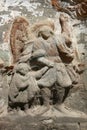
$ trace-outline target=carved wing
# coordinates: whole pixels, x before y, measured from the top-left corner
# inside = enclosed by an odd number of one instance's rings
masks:
[[[16,63],[17,62],[19,58],[21,53],[22,53],[24,45],[27,41],[28,39],[28,33],[29,23],[27,19],[23,17],[20,16],[20,17],[15,18],[12,24],[11,30],[10,33],[10,44],[13,57],[13,63]]]

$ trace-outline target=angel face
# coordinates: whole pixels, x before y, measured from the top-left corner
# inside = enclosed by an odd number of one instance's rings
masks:
[[[38,37],[41,37],[46,40],[54,34],[54,33],[51,27],[45,25],[45,26],[40,27],[38,34]]]

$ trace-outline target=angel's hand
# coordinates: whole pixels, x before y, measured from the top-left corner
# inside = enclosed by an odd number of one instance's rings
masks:
[[[40,50],[36,50],[32,55],[31,58],[37,58],[42,57],[46,55],[46,51],[42,49],[38,49]]]

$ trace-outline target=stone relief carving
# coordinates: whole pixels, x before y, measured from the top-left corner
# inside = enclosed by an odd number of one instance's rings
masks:
[[[71,116],[85,116],[85,114],[81,112],[72,110],[65,106],[64,103],[69,93],[70,89],[72,89],[77,84],[79,84],[80,75],[79,60],[79,56],[78,51],[74,45],[73,47],[73,43],[71,35],[71,29],[69,26],[68,21],[68,17],[67,17],[62,14],[60,14],[59,20],[61,28],[61,33],[56,35],[55,30],[55,25],[53,21],[47,20],[34,24],[31,26],[26,18],[22,17],[17,17],[13,22],[11,29],[10,38],[10,42],[13,59],[12,66],[7,69],[12,69],[10,75],[11,79],[9,83],[8,100],[8,112],[15,110],[19,111],[22,110],[28,113],[32,111],[35,115],[41,114],[41,115],[45,113],[50,110],[51,107],[55,108],[59,113],[67,115],[70,111]],[[33,106],[39,106],[38,109],[37,109],[33,111]]]
[[[22,20],[19,16],[19,18],[15,19],[13,22],[10,32],[10,43],[12,44],[10,44],[12,52],[13,58],[13,63],[17,62],[18,59],[21,53],[24,46],[24,42],[25,43],[28,36],[27,31],[28,25],[29,27],[29,22],[23,18]]]

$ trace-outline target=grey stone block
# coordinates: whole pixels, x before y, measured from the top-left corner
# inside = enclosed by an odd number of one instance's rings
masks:
[[[87,130],[87,123],[81,123],[80,126],[80,130]]]
[[[79,130],[79,128],[78,124],[74,123],[66,123],[68,124],[64,123],[60,123],[62,124],[58,124],[55,126],[54,124],[53,128],[50,128],[53,130]],[[51,129],[49,129],[49,130],[50,130]]]

